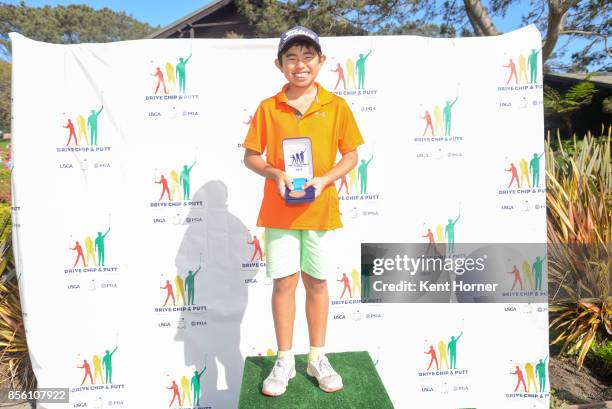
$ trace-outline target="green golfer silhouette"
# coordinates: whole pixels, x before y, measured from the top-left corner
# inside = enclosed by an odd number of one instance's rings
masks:
[[[453,221],[452,219],[448,219],[448,223],[445,228],[445,235],[447,240],[448,246],[448,251],[451,252],[454,250],[454,228],[456,223],[459,219],[460,217],[460,213],[457,218]]]
[[[187,304],[190,305],[194,305],[195,287],[195,277],[202,267],[200,265],[199,268],[194,272],[191,270],[189,270],[188,275],[185,279],[185,289],[187,293]]]
[[[449,136],[450,135],[451,127],[451,110],[453,106],[456,102],[457,102],[458,98],[457,96],[454,101],[451,103],[450,101],[446,101],[446,103],[443,109],[443,118],[445,129],[445,136]]]
[[[534,187],[538,187],[539,185],[539,175],[540,165],[539,161],[543,155],[544,153],[537,155],[537,153],[534,153],[532,158],[529,163],[529,169],[532,175],[532,186]]]
[[[94,246],[98,253],[98,265],[100,266],[104,266],[105,255],[104,242],[105,237],[106,237],[110,230],[110,226],[104,235],[103,235],[99,232],[94,242]]]
[[[536,376],[538,378],[539,384],[539,392],[544,392],[546,384],[546,365],[545,363],[548,357],[548,356],[543,359],[545,360],[540,359],[535,368]]]
[[[88,117],[87,121],[87,125],[90,131],[90,139],[91,145],[97,145],[98,122],[98,117],[102,111],[103,109],[103,105],[98,112],[92,109],[91,113]]]
[[[535,289],[541,291],[542,289],[543,263],[546,257],[542,258],[542,259],[538,256],[532,266],[532,270],[535,276]]]
[[[451,340],[448,342],[447,347],[448,350],[450,355],[450,369],[456,369],[456,344],[462,335],[462,331],[456,339],[454,336],[451,336]]]
[[[367,194],[367,170],[368,166],[372,160],[373,158],[373,154],[370,159],[366,162],[365,160],[362,160],[360,165],[358,167],[358,178],[360,182],[360,194]]]
[[[106,352],[103,358],[102,359],[102,365],[105,370],[105,383],[110,384],[108,383],[112,383],[112,355],[116,352],[117,348],[116,346],[115,349],[111,352],[110,353],[107,349],[105,352]]]
[[[537,56],[539,52],[534,49],[533,48],[528,58],[528,63],[530,75],[530,83],[535,83],[537,79],[537,74],[538,60]]]
[[[356,72],[357,70],[358,82],[358,88],[361,89],[365,88],[364,83],[365,85],[365,64],[367,57],[371,54],[372,50],[370,50],[367,55],[359,54],[359,58],[357,60],[355,64]]]
[[[190,52],[189,58],[188,56],[185,60],[181,57],[176,65],[175,71],[179,81],[179,92],[181,93],[185,93],[186,77],[185,65],[189,60],[191,58],[192,54]]]
[[[196,163],[196,161],[194,161],[192,165],[189,167],[185,164],[181,173],[180,178],[180,183],[183,187],[183,200],[189,200],[190,198],[190,173],[192,169]]]
[[[194,402],[194,406],[198,406],[199,405],[200,397],[201,386],[200,379],[201,375],[206,371],[206,365],[203,370],[199,372],[195,369],[194,374],[191,379],[191,387],[193,395]]]

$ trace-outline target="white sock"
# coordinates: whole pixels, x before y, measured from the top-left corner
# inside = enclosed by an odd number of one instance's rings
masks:
[[[308,356],[308,360],[310,361],[314,361],[320,359],[318,358],[324,354],[324,346],[318,347],[311,346],[310,349]]]
[[[277,356],[277,358],[282,359],[290,359],[288,360],[294,359],[293,351],[291,350],[283,351],[279,350]]]

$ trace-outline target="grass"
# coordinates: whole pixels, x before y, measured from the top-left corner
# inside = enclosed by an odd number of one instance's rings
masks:
[[[239,409],[273,409],[277,408],[306,409],[326,409],[330,408],[339,409],[392,409],[393,406],[369,354],[363,351],[358,352],[330,353],[326,355],[332,365],[343,378],[344,388],[340,391],[332,393],[326,393],[319,389],[316,379],[312,378],[306,374],[306,355],[296,355],[296,377],[291,380],[286,393],[278,397],[265,397],[261,392],[263,381],[273,367],[276,357],[260,356],[247,358],[245,362],[242,386],[240,396]]]

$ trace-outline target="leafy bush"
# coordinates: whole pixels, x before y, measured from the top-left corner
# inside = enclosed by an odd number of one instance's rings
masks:
[[[546,142],[547,158],[547,220],[549,248],[549,310],[551,314],[551,333],[559,334],[550,344],[562,343],[561,352],[576,353],[578,365],[580,368],[597,335],[612,335],[612,299],[610,295],[612,262],[611,248],[612,238],[612,167],[609,129],[608,135],[604,142],[599,142],[589,134],[578,144],[575,140],[572,153],[560,148],[556,151],[551,148],[550,140]]]
[[[591,354],[595,360],[602,370],[602,375],[606,377],[612,377],[612,340],[608,340],[600,343],[594,343],[591,349]]]

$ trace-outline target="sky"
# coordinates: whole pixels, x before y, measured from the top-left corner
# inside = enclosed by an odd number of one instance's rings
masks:
[[[153,26],[165,26],[198,9],[211,2],[208,0],[176,0],[170,3],[166,0],[100,0],[66,1],[30,0],[26,0],[27,5],[33,7],[76,4],[86,4],[95,9],[107,7],[115,11],[122,11],[131,15],[138,20],[148,23]],[[495,23],[499,30],[504,31],[510,31],[519,27],[520,23],[520,7],[512,7],[508,16],[503,19],[496,20]],[[19,4],[19,0],[3,0],[3,2],[10,4]],[[523,1],[527,4],[529,1]]]
[[[164,0],[98,0],[64,1],[26,0],[26,4],[31,7],[77,4],[85,4],[95,9],[100,9],[106,7],[119,12],[123,11],[140,21],[148,23],[153,26],[165,26],[202,7],[211,1],[205,0],[176,0],[172,1]],[[20,0],[2,0],[5,3],[18,5]]]
[[[32,7],[78,4],[86,4],[95,9],[107,7],[115,11],[123,11],[140,21],[149,23],[152,27],[159,26],[163,27],[208,4],[212,0],[175,0],[170,2],[166,0],[88,0],[76,1],[26,0],[26,4]],[[509,8],[508,13],[504,18],[493,18],[498,31],[507,32],[521,27],[521,16],[529,6],[529,0],[521,0],[513,6]],[[577,49],[585,44],[586,40],[574,40],[568,51]],[[5,3],[19,4],[19,0],[1,0]],[[557,44],[557,48],[568,40],[566,36]],[[597,49],[602,49],[604,45],[598,44]],[[565,58],[564,62],[569,62],[569,58]],[[484,4],[489,3],[485,0]]]

